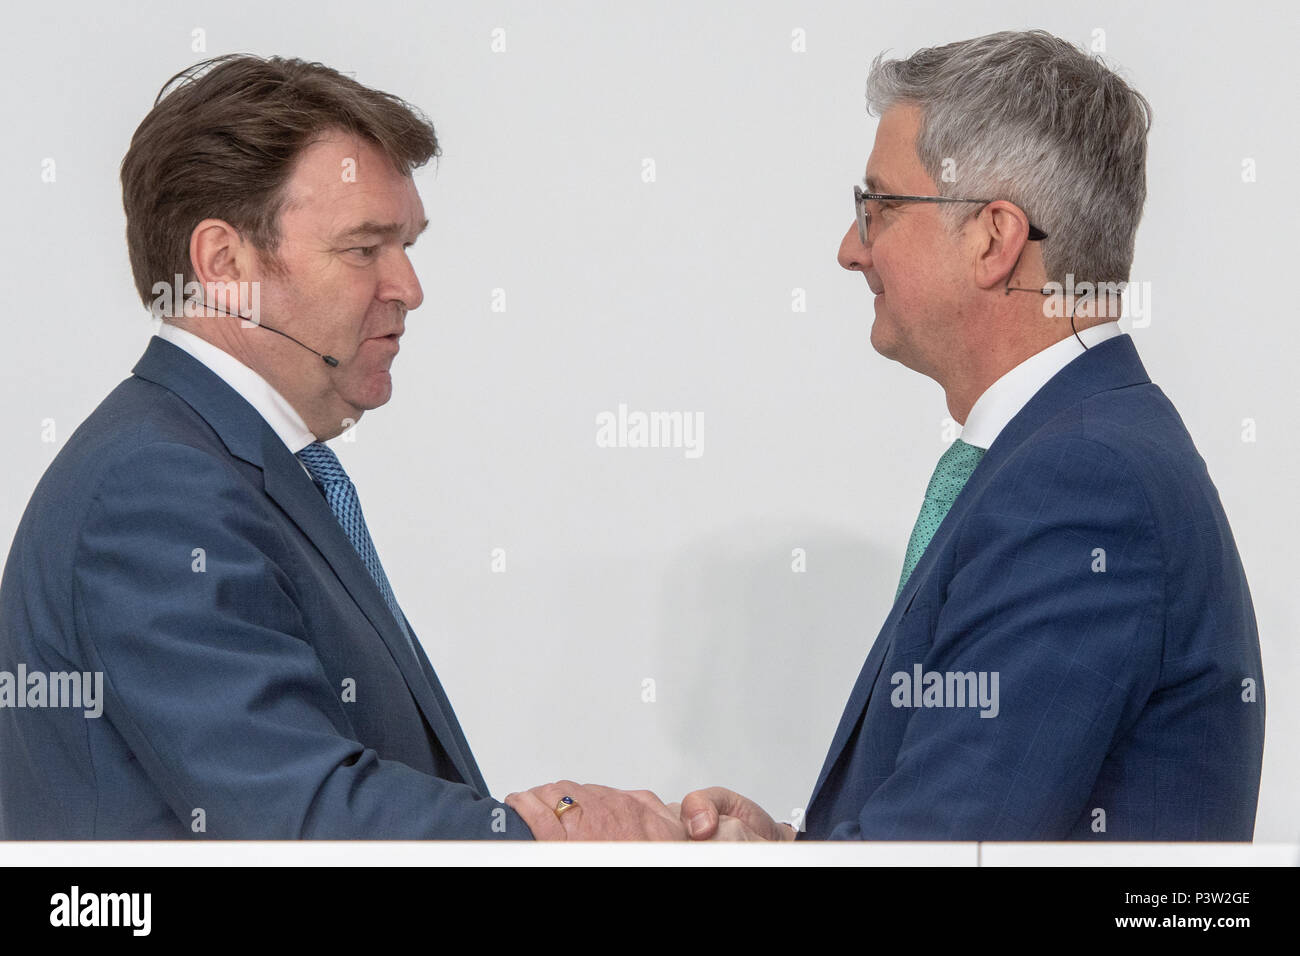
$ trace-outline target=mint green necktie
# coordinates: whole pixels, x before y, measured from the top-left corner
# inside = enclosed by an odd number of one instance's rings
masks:
[[[985,449],[974,446],[957,439],[944,453],[937,464],[926,491],[923,504],[911,534],[896,597],[900,594],[944,518],[985,453]]]

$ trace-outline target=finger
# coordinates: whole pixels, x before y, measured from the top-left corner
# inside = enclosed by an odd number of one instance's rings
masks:
[[[568,797],[572,801],[567,810],[555,814],[566,832],[569,841],[588,840],[594,838],[584,830],[584,821],[588,814],[585,808],[586,803],[595,803],[599,795],[592,791],[600,789],[578,784],[570,780],[562,780],[552,784],[537,788],[542,799],[546,800],[554,812],[560,810],[562,798]]]
[[[714,787],[696,791],[685,796],[682,801],[679,815],[692,839],[703,840],[711,838],[716,830],[720,816],[724,814],[734,816],[739,809],[738,802],[741,798],[732,791],[719,787]]]
[[[568,796],[576,802],[587,788],[571,780],[564,779],[538,789],[545,791],[545,796],[549,798],[553,807],[563,796]]]
[[[558,810],[561,798],[568,796],[577,803],[583,789],[577,784],[568,780],[560,780],[555,782],[537,786],[531,789],[532,793],[552,810]]]
[[[523,818],[536,840],[555,840],[562,841],[567,839],[567,832],[553,811],[536,792],[532,790],[508,795],[505,801]]]
[[[504,801],[521,816],[537,840],[546,840],[563,841],[568,839],[568,831],[551,806],[547,805],[535,790],[509,794]]]

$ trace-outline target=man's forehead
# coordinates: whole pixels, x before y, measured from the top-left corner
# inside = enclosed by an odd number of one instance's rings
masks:
[[[337,130],[325,130],[302,147],[295,158],[295,172],[300,171],[336,176],[342,181],[349,168],[354,175],[354,180],[358,182],[363,168],[371,176],[388,172],[399,175],[378,145],[360,135]]]
[[[915,140],[920,118],[919,109],[909,105],[898,105],[885,111],[878,124],[872,151],[866,166],[863,183],[868,192],[900,194],[913,191],[929,179],[916,154]]]
[[[378,147],[361,138],[331,133],[303,149],[286,186],[286,210],[292,210],[316,220],[330,235],[345,236],[371,235],[380,237],[411,233],[412,239],[427,227],[422,204],[412,178],[398,171]]]

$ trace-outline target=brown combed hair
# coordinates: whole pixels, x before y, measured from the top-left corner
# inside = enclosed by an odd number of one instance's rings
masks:
[[[136,130],[121,167],[128,252],[137,290],[147,308],[153,298],[152,285],[178,274],[194,279],[188,253],[193,227],[206,218],[222,218],[252,242],[273,267],[284,188],[298,153],[328,131],[337,130],[369,139],[406,175],[441,154],[435,131],[427,117],[395,95],[368,88],[322,63],[231,53],[203,61],[173,76],[161,89],[152,109]]]

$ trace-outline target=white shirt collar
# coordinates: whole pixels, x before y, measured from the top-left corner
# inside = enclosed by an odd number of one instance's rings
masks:
[[[1085,350],[1072,334],[1032,356],[1002,375],[979,396],[969,413],[960,437],[963,442],[985,449],[990,448],[1002,430],[1044,385]],[[1122,333],[1117,320],[1081,330],[1078,335],[1089,348]]]
[[[262,417],[294,455],[316,440],[301,417],[284,396],[255,371],[242,363],[233,356],[190,332],[164,321],[160,323],[155,335],[181,348],[212,371],[249,403]]]

